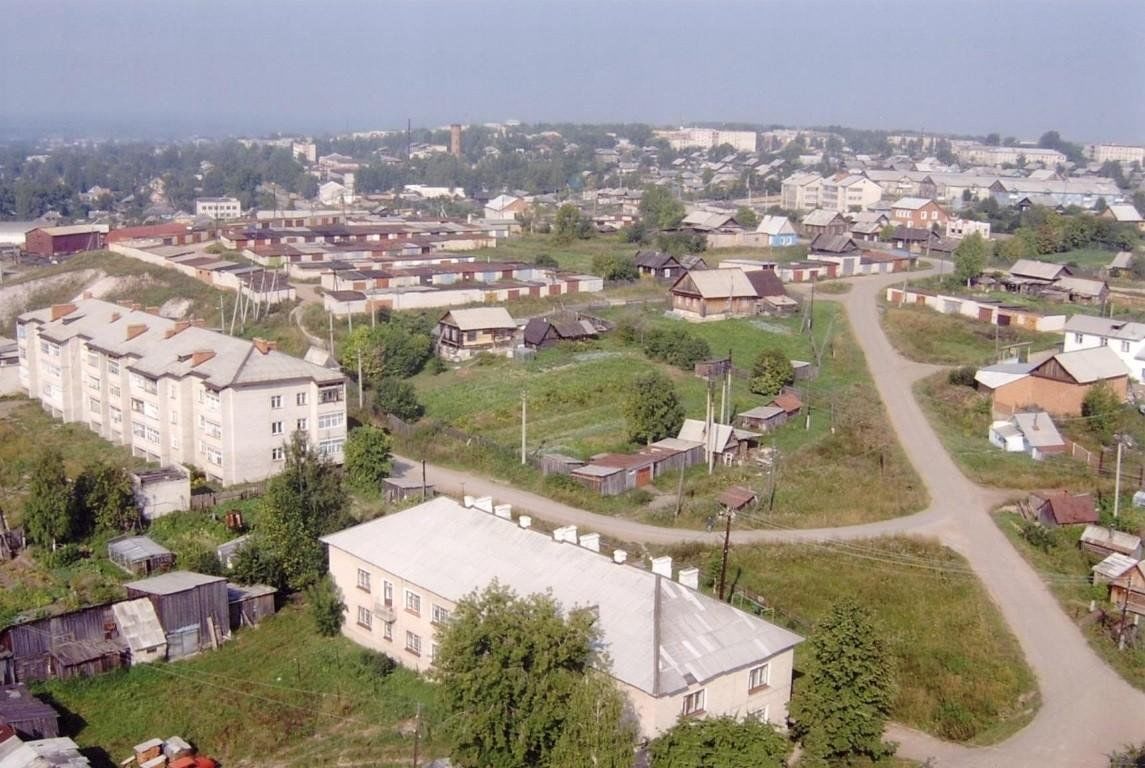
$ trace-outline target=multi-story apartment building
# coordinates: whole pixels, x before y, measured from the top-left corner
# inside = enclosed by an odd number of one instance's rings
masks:
[[[17,319],[21,387],[57,419],[84,424],[107,440],[130,447],[134,455],[163,464],[186,464],[198,467],[216,482],[231,484],[261,480],[282,469],[286,443],[294,432],[303,432],[320,453],[333,462],[341,464],[346,433],[345,381],[341,373],[276,351],[273,342],[245,340],[101,300],[87,299],[25,313]]]
[[[209,197],[207,198],[197,198],[195,202],[196,216],[205,217],[218,220],[225,220],[238,218],[242,216],[240,200],[233,197]]]
[[[1063,349],[1065,353],[1100,347],[1108,347],[1119,357],[1128,370],[1131,379],[1137,383],[1145,382],[1145,324],[1117,319],[1096,317],[1091,315],[1079,314],[1070,317],[1064,327],[1064,342]]]
[[[998,146],[975,144],[952,143],[954,153],[959,161],[965,164],[988,166],[1016,165],[1022,162],[1031,165],[1040,164],[1048,168],[1053,168],[1066,162],[1066,156],[1057,150],[1026,146]]]
[[[891,224],[908,228],[927,229],[932,228],[935,224],[944,229],[949,217],[945,210],[934,201],[924,198],[906,197],[892,203],[890,215]]]
[[[681,128],[680,130],[662,131],[657,131],[655,135],[666,140],[673,149],[685,149],[692,148],[711,149],[725,144],[730,145],[736,152],[755,152],[757,147],[757,134],[753,131],[735,131],[701,128]]]
[[[1089,144],[1084,147],[1084,153],[1087,158],[1095,162],[1102,163],[1110,161],[1121,163],[1131,163],[1136,162],[1145,164],[1145,147],[1137,146],[1110,144]]]
[[[819,196],[819,207],[828,210],[844,212],[865,210],[881,200],[883,190],[879,184],[864,176],[841,174],[822,179]]]
[[[818,174],[806,172],[796,172],[782,181],[781,188],[781,208],[791,211],[810,210],[819,207],[820,192],[823,180]]]
[[[630,702],[642,736],[653,737],[674,725],[682,717],[754,715],[783,727],[790,697],[794,648],[803,638],[704,594],[698,588],[698,569],[681,569],[673,581],[671,557],[655,558],[650,571],[627,564],[624,551],[601,555],[599,534],[578,535],[575,526],[556,529],[551,537],[528,528],[532,520],[524,516],[513,522],[509,506],[495,506],[491,499],[467,499],[469,508],[446,496],[324,537],[328,549],[330,572],[348,611],[342,634],[363,646],[389,654],[405,666],[424,672],[433,665],[439,632],[462,598],[496,581],[522,595],[549,592],[566,609],[589,607],[596,615],[610,676]]]

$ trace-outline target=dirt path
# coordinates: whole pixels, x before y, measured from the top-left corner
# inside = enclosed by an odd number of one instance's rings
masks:
[[[934,368],[905,360],[894,350],[880,327],[877,297],[887,285],[901,281],[901,275],[857,279],[851,293],[831,298],[844,306],[897,436],[930,492],[931,506],[915,515],[865,525],[828,529],[734,532],[736,543],[854,539],[890,534],[934,535],[967,558],[1016,636],[1037,678],[1043,705],[1031,725],[994,747],[974,748],[944,742],[900,725],[889,728],[889,736],[900,743],[900,755],[919,760],[933,758],[937,768],[1099,768],[1107,765],[1106,754],[1124,744],[1145,739],[1145,695],[1124,682],[1092,650],[1033,569],[1020,556],[990,518],[990,510],[1008,495],[1004,492],[981,488],[968,480],[949,457],[913,397],[912,384]],[[715,543],[719,534],[659,527],[590,513],[469,473],[433,466],[427,468],[428,480],[442,490],[489,496],[552,521],[576,525],[627,541],[657,545],[699,541]],[[400,460],[399,466],[413,471],[408,460]]]

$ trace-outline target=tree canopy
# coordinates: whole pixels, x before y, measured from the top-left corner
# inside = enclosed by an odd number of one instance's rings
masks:
[[[893,687],[889,657],[882,639],[878,635],[866,610],[850,599],[844,599],[834,605],[829,615],[814,629],[809,640],[812,654],[809,673],[798,695],[792,701],[793,734],[802,741],[809,765],[816,766],[855,756],[865,756],[876,760],[891,753],[893,748],[882,741],[885,724],[889,714]]]
[[[730,716],[699,719],[684,719],[650,743],[651,768],[783,768],[791,747],[790,742],[771,725],[754,717],[738,720]]]
[[[550,595],[517,596],[512,590],[495,583],[462,599],[439,635],[432,675],[440,684],[454,760],[462,765],[489,768],[608,766],[615,768],[631,765],[633,741],[629,730],[622,730],[624,705],[614,687],[610,695],[594,666],[603,662],[592,649],[599,639],[592,612],[582,609],[565,611]]]
[[[786,354],[777,348],[769,348],[761,351],[753,363],[749,388],[751,392],[767,397],[772,397],[780,393],[783,387],[793,383],[795,375],[794,367]]]
[[[70,538],[73,528],[70,512],[70,489],[64,468],[63,457],[57,449],[47,449],[38,456],[32,468],[28,496],[24,505],[24,525],[28,539],[42,546],[53,546]]]
[[[748,229],[754,230],[759,224],[759,217],[754,210],[746,206],[740,206],[735,213],[735,220],[742,226]]]
[[[647,444],[678,433],[685,417],[684,408],[670,380],[657,370],[637,375],[630,385],[624,404],[624,412],[629,441]]]
[[[344,449],[344,468],[346,479],[349,485],[361,493],[376,494],[380,492],[382,481],[391,473],[391,442],[388,433],[383,429],[370,425],[361,425],[351,430],[347,437]]]
[[[980,275],[985,266],[988,254],[988,247],[986,242],[977,231],[962,239],[953,254],[954,262],[954,274],[960,282],[969,285],[972,280]]]
[[[660,186],[651,186],[644,189],[639,206],[642,219],[647,225],[657,229],[669,229],[677,226],[684,217],[685,213],[683,204],[674,198],[667,188]]]

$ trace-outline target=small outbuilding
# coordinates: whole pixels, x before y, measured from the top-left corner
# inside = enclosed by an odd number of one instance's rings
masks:
[[[230,628],[233,631],[243,627],[255,626],[264,618],[275,614],[277,589],[267,585],[240,585],[228,582],[227,588]]]
[[[216,556],[220,563],[225,569],[229,570],[234,567],[235,559],[240,551],[249,543],[249,535],[243,535],[219,545],[216,548]]]
[[[38,699],[29,692],[23,683],[0,686],[0,725],[10,726],[21,739],[42,739],[59,737],[58,721],[60,717],[54,708]]]
[[[1120,554],[1125,555],[1135,560],[1141,559],[1143,554],[1142,541],[1139,536],[1109,528],[1089,524],[1084,530],[1079,540],[1079,547],[1083,550],[1100,558],[1105,558],[1112,554]]]
[[[143,518],[150,520],[177,511],[189,509],[191,494],[190,479],[188,473],[180,467],[170,466],[164,468],[132,471],[131,475],[136,503]]]
[[[172,552],[146,536],[129,535],[115,538],[108,542],[108,556],[111,561],[130,574],[145,576],[168,571],[174,566],[175,556]]]
[[[782,407],[772,404],[752,408],[737,415],[736,420],[738,426],[748,430],[757,430],[761,432],[767,432],[780,426],[788,421],[788,414]]]
[[[1098,522],[1098,515],[1094,498],[1091,494],[1071,494],[1064,490],[1060,492],[1046,495],[1031,495],[1030,501],[1039,523],[1049,528],[1071,525],[1091,525]]]
[[[175,571],[125,584],[129,598],[146,597],[151,601],[165,632],[168,646],[167,655],[170,660],[192,655],[207,647],[215,647],[230,636],[230,628],[227,583],[224,578],[187,571]]]
[[[434,485],[427,483],[423,484],[420,478],[412,476],[395,476],[384,478],[383,483],[383,491],[386,501],[392,503],[399,503],[411,498],[421,500],[423,496],[427,500],[433,498],[435,494]]]
[[[1110,555],[1092,568],[1094,585],[1107,584],[1122,576],[1130,569],[1137,565],[1138,561],[1126,555],[1116,553]]]

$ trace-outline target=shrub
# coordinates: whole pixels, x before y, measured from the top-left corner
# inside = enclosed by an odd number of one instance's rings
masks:
[[[539,267],[558,268],[560,263],[553,257],[551,255],[542,253],[543,254],[537,254],[534,259],[534,264]]]
[[[397,667],[397,662],[391,657],[384,653],[372,651],[368,649],[361,649],[359,656],[359,661],[366,670],[377,677],[383,679],[389,676]]]
[[[374,402],[374,409],[381,413],[393,415],[404,421],[415,421],[420,418],[424,411],[423,407],[417,399],[413,385],[406,381],[393,377],[388,377],[381,380],[375,393]]]
[[[972,366],[963,366],[950,371],[948,375],[948,383],[952,385],[969,387],[974,388],[976,383],[975,379],[976,369]]]
[[[1036,522],[1030,521],[1021,522],[1020,533],[1023,539],[1032,546],[1045,552],[1049,552],[1056,544],[1054,537],[1046,528]]]
[[[793,383],[795,375],[793,365],[785,353],[778,349],[772,348],[760,352],[753,364],[752,371],[752,376],[749,387],[751,392],[767,397],[775,396],[781,392],[783,387]]]
[[[73,564],[85,558],[85,553],[77,544],[71,543],[58,546],[54,551],[47,551],[43,553],[40,559],[47,568],[52,569],[63,568]]]
[[[594,256],[592,263],[592,272],[599,275],[608,281],[629,281],[636,280],[639,276],[635,263],[634,257],[621,254],[606,254],[602,253]]]
[[[654,329],[645,333],[643,349],[649,357],[687,371],[691,371],[696,363],[711,357],[711,349],[706,341],[690,334],[683,329],[675,328],[673,329]]]
[[[346,608],[338,589],[334,584],[331,578],[327,575],[307,590],[307,594],[315,624],[316,631],[322,636],[331,637],[338,634],[342,625]]]

